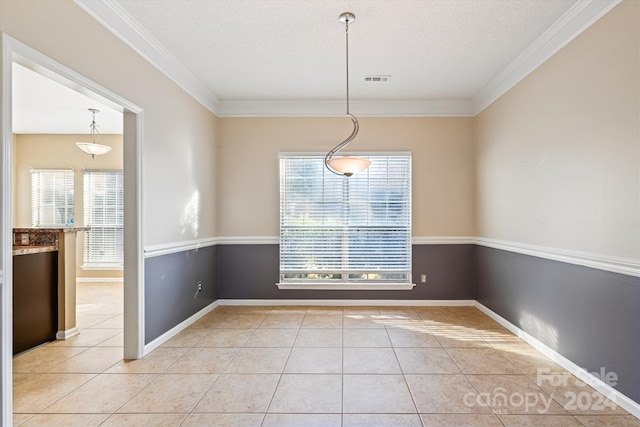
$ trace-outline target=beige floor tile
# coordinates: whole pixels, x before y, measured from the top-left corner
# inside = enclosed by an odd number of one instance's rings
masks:
[[[104,301],[110,301],[112,297],[106,296],[102,296],[95,299],[91,302],[78,303],[76,299],[76,313],[78,314],[82,313],[103,314],[107,314],[118,315],[123,313],[123,302],[101,302]]]
[[[195,345],[195,347],[242,347],[255,331],[255,329],[213,329]]]
[[[32,417],[36,415],[34,414],[27,414],[13,413],[12,418],[12,423],[14,427],[16,427],[20,426]]]
[[[124,333],[120,331],[120,332],[111,338],[108,339],[96,345],[99,347],[119,347],[123,348],[124,344]]]
[[[193,409],[200,399],[218,377],[218,375],[202,374],[161,374],[143,390],[118,410],[118,413],[182,413],[189,412]]]
[[[49,345],[54,346],[67,346],[90,347],[95,346],[113,337],[121,332],[119,329],[100,329],[96,328],[94,329],[83,329],[79,334],[64,340],[56,340]]]
[[[388,330],[396,329],[412,331],[428,331],[428,326],[420,319],[414,319],[392,318],[384,318],[383,322],[385,326]]]
[[[37,414],[22,424],[20,426],[29,427],[56,426],[57,427],[83,427],[100,426],[110,416],[107,414]]]
[[[387,327],[387,332],[393,346],[396,347],[440,347],[440,343],[434,335],[430,333],[426,327],[420,328],[413,327],[408,328]]]
[[[214,329],[227,318],[225,315],[219,315],[214,312],[210,312],[189,326],[190,329]]]
[[[380,314],[385,318],[389,317],[407,319],[420,319],[419,314],[413,306],[379,306],[378,309]]]
[[[282,305],[280,306],[272,306],[269,314],[302,314],[302,315],[306,314],[308,310],[308,306],[294,305]]]
[[[462,375],[405,375],[409,388],[419,412],[423,414],[440,413],[488,413],[492,411],[483,399],[480,397],[471,383]]]
[[[254,306],[250,305],[246,306],[238,305],[240,306],[218,306],[211,312],[217,315],[242,315],[246,314],[253,315],[265,315],[270,313],[272,309],[271,307],[263,306]]]
[[[78,313],[76,317],[76,326],[80,329],[89,328],[117,316],[112,314],[102,314],[82,313]]]
[[[402,375],[343,375],[343,413],[416,413],[416,408],[414,404],[406,382]]]
[[[45,412],[54,413],[114,413],[125,403],[147,386],[157,376],[154,374],[100,374],[44,410]]]
[[[566,372],[567,371],[541,353],[533,349],[529,346],[527,344],[518,346],[518,348],[511,347],[510,349],[506,350],[499,349],[500,354],[524,373],[528,375],[535,375],[541,370],[546,370],[547,372],[560,373]]]
[[[123,329],[124,325],[124,319],[123,315],[117,315],[106,320],[98,323],[90,327],[91,328],[118,329]]]
[[[458,374],[462,372],[443,348],[394,348],[402,371],[406,374]]]
[[[341,427],[341,414],[266,414],[262,427],[334,427]]]
[[[290,352],[291,348],[242,348],[235,358],[228,366],[225,373],[251,373],[255,374],[264,373],[282,373]]]
[[[584,425],[571,415],[499,415],[499,417],[505,427],[535,427],[539,426],[552,427],[569,427],[573,426],[577,427],[581,427]]]
[[[122,360],[123,356],[123,352],[122,348],[114,347],[92,347],[62,362],[51,369],[50,372],[63,373],[102,373]]]
[[[521,374],[520,370],[513,365],[507,360],[496,350],[489,348],[447,348],[447,352],[455,362],[464,374]]]
[[[262,422],[263,417],[263,413],[252,414],[240,413],[236,414],[214,413],[191,413],[180,426],[182,427],[260,427]]]
[[[280,378],[280,374],[223,374],[219,378],[196,406],[193,412],[206,412],[247,413],[265,413],[267,409]]]
[[[630,415],[576,415],[575,417],[586,427],[640,427],[640,419],[637,418]]]
[[[343,306],[309,306],[307,310],[307,314],[310,315],[324,314],[331,315],[343,315]]]
[[[342,413],[342,375],[316,374],[284,374],[280,380],[268,410],[269,413]]]
[[[64,396],[92,379],[96,375],[86,374],[15,374],[13,382],[13,409],[14,413],[35,413],[40,412]]]
[[[343,347],[391,347],[391,342],[387,333],[386,329],[382,328],[383,329],[343,329]]]
[[[362,427],[381,426],[390,427],[422,427],[422,424],[419,415],[415,414],[344,414],[342,427]]]
[[[331,374],[338,374],[342,373],[342,348],[293,348],[285,367],[284,373]]]
[[[265,318],[267,314],[235,314],[231,315],[228,315],[225,320],[218,324],[218,328],[228,329],[226,328],[235,329],[256,329],[262,322]]]
[[[402,374],[394,349],[390,348],[343,348],[343,372],[347,374]]]
[[[379,314],[343,314],[343,328],[350,328],[367,329],[371,328],[378,329],[383,329],[385,326],[384,322]]]
[[[305,317],[301,326],[303,328],[342,328],[343,317],[341,313],[336,315],[337,314],[316,314],[316,312],[309,312]]]
[[[277,312],[273,312],[270,314],[268,314],[259,326],[259,328],[273,328],[277,329],[286,328],[291,328],[296,329],[300,327],[305,316],[304,314],[282,314]]]
[[[301,329],[298,333],[294,346],[295,347],[343,347],[343,333],[342,329]]]
[[[209,334],[210,330],[200,329],[185,329],[177,334],[166,342],[161,345],[161,347],[191,347],[195,346],[203,339]]]
[[[51,372],[51,369],[62,362],[87,350],[87,347],[75,347],[55,346],[45,345],[25,353],[13,358],[13,373],[46,373]]]
[[[437,327],[429,326],[429,330],[438,340],[443,347],[460,348],[492,348],[491,344],[484,340],[481,334],[476,331],[463,327],[457,326]]]
[[[591,387],[574,376],[567,373],[563,374],[547,374],[543,373],[538,375],[530,377],[536,384],[544,390],[567,411],[572,414],[584,414],[603,415],[607,414],[616,415],[623,415],[627,413],[613,402]]]
[[[298,329],[257,329],[251,336],[244,345],[244,347],[292,347],[296,338],[298,333]]]
[[[166,371],[168,367],[172,364],[188,351],[188,348],[183,348],[161,347],[154,350],[143,358],[135,360],[122,360],[107,370],[105,373],[161,373]]]
[[[181,426],[182,421],[186,418],[186,414],[182,413],[173,414],[169,413],[167,414],[115,414],[109,417],[100,427],[174,427]]]
[[[240,350],[237,348],[191,348],[171,365],[166,371],[168,373],[198,373],[203,374],[222,373],[233,359],[234,359]]]
[[[379,315],[381,310],[376,306],[343,306],[343,315],[359,314],[363,315],[367,314],[374,315]]]
[[[524,375],[467,375],[467,378],[482,395],[495,413],[504,415],[511,414],[529,414],[533,415],[546,414],[567,414],[567,412],[545,392]]]
[[[494,414],[422,414],[421,417],[424,427],[503,427],[501,422]]]

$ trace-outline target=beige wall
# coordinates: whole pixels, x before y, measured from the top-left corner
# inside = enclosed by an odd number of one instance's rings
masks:
[[[639,1],[624,1],[475,118],[475,134],[477,149],[477,227],[479,236],[504,240],[614,256],[639,258],[640,254],[640,207],[640,142]]]
[[[215,141],[217,118],[70,0],[1,0],[0,5],[0,30],[28,45],[141,107],[144,111],[142,151],[143,169],[144,245],[178,242],[198,238],[215,237],[216,210],[215,177],[216,154]]]
[[[75,141],[90,141],[90,135],[63,135],[19,134],[14,136],[14,216],[13,223],[14,227],[31,227],[31,169],[74,169],[74,198],[75,204],[74,219],[77,226],[83,226],[83,192],[82,169],[99,169],[122,170],[123,166],[122,135],[100,135],[99,143],[113,147],[107,155],[97,156],[94,160],[75,146]],[[76,244],[76,255],[77,277],[122,277],[122,271],[84,271],[80,267],[83,263],[82,257],[83,245],[82,232],[79,232]]]
[[[219,120],[218,215],[219,236],[277,236],[279,232],[279,152],[317,152],[324,153],[348,136],[351,130],[351,121],[346,118],[225,118]],[[360,134],[346,149],[354,151],[411,151],[413,172],[413,235],[418,237],[437,236],[474,236],[474,169],[472,139],[472,118],[360,118]]]

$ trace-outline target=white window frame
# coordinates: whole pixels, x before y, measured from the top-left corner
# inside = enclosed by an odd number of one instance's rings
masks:
[[[121,270],[124,266],[124,237],[123,233],[124,227],[124,178],[122,170],[95,170],[85,169],[83,173],[83,210],[84,226],[89,228],[83,234],[83,270]],[[100,192],[105,188],[96,188],[93,179],[106,174],[114,174],[118,176],[116,184],[117,186],[115,199],[107,201],[99,199],[105,194]],[[104,231],[108,243],[105,257],[101,257],[100,252],[94,239],[99,240],[95,235],[100,231]],[[110,206],[116,212],[110,216],[104,212],[99,211],[106,206]]]
[[[373,168],[348,178],[335,175],[324,167],[324,153],[297,153],[283,152],[279,154],[280,166],[280,274],[277,286],[281,289],[290,289],[385,290],[411,289],[416,285],[411,282],[411,152],[401,152],[340,153],[340,155],[354,155],[372,160],[402,156],[409,159],[404,179],[400,181],[397,176],[387,180],[386,175],[370,175],[380,173]],[[371,214],[366,213],[375,210],[372,203],[367,202],[361,213],[356,213],[354,219],[347,219],[340,226],[341,219],[322,208],[318,209],[317,203],[310,207],[310,220],[303,225],[293,224],[300,219],[291,219],[293,204],[298,203],[286,195],[292,192],[286,177],[292,170],[285,171],[288,159],[299,159],[304,160],[321,175],[318,180],[322,196],[318,199],[323,201],[328,197],[334,198],[333,203],[344,207],[344,200],[350,199],[356,191],[362,196],[372,189],[381,190],[381,186],[370,186],[368,180],[384,177],[389,189],[401,186],[406,198],[401,200],[402,205],[400,223],[391,223],[385,212],[385,224],[370,218]],[[384,232],[388,230],[398,229],[401,249],[397,249],[395,259],[391,261],[385,260],[388,264],[378,269],[368,267],[364,270],[360,270],[345,259],[352,249],[348,242],[362,233],[375,232]],[[336,238],[341,241],[339,255],[327,261],[327,265],[309,269],[301,268],[295,259],[297,255],[291,247],[299,244],[299,239],[290,237],[291,230],[302,229],[302,233],[315,231],[314,220],[318,225],[318,229],[327,228],[330,237],[329,251],[334,250],[336,246]],[[309,239],[321,248],[328,237],[322,236],[317,240]],[[307,252],[306,257],[313,258],[314,249]],[[356,265],[361,262],[367,263],[365,256],[356,261]],[[344,227],[344,232],[335,230]],[[313,278],[314,272],[319,277]],[[378,250],[383,246],[376,246]]]
[[[33,227],[46,228],[54,228],[74,226],[74,169],[37,169],[33,168],[31,171],[31,208],[32,216],[31,223]],[[45,213],[48,209],[56,212]],[[58,220],[54,220],[55,216]]]

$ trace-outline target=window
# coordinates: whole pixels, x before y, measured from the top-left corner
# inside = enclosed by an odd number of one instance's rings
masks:
[[[58,170],[45,170],[33,169],[31,172],[32,196],[32,226],[37,227],[57,227],[73,225],[74,215],[74,173],[72,169]]]
[[[373,163],[364,171],[348,178],[334,174],[324,167],[324,155],[306,155],[280,154],[280,284],[293,283],[354,284],[411,283],[411,157],[410,153],[363,155]]]
[[[84,241],[83,258],[84,266],[93,267],[123,267],[123,235],[124,213],[124,196],[123,175],[122,171],[93,171],[87,170],[83,172],[84,225],[91,229],[84,232]]]

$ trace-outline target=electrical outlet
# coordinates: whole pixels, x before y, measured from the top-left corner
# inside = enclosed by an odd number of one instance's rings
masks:
[[[202,283],[200,280],[198,283],[197,281],[196,291],[194,295],[194,300],[202,290]]]
[[[420,275],[420,281],[423,285],[424,284],[427,282],[427,275],[424,273]]]

